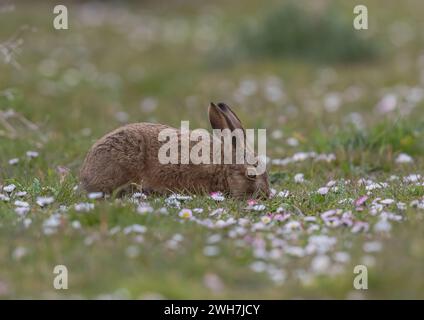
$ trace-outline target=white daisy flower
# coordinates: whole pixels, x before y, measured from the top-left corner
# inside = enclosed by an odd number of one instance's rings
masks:
[[[305,182],[304,175],[303,173],[297,173],[294,177],[294,181],[297,183],[303,183]]]
[[[101,192],[92,192],[88,194],[88,198],[93,200],[94,199],[98,199],[103,197],[103,193]]]
[[[15,158],[11,159],[8,161],[9,165],[15,165],[19,163],[19,159],[18,158]]]
[[[9,193],[13,192],[16,188],[17,187],[13,184],[9,184],[9,185],[3,187],[3,190],[8,193]]]
[[[186,219],[188,219],[192,218],[193,214],[192,215],[192,210],[185,208],[183,209],[179,212],[179,217]]]
[[[41,207],[43,207],[47,205],[52,204],[54,202],[54,198],[52,197],[37,197],[36,203]]]
[[[414,162],[413,158],[407,154],[405,153],[401,153],[396,157],[395,162],[399,164],[410,163]]]
[[[39,156],[39,153],[36,151],[27,151],[26,154],[27,157],[30,158],[35,158]]]
[[[329,192],[329,188],[327,187],[322,187],[318,189],[317,192],[317,193],[321,195],[325,195]]]

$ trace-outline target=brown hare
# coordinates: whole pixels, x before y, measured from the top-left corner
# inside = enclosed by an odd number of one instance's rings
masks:
[[[177,163],[170,163],[162,164],[159,160],[159,152],[165,142],[160,139],[160,132],[171,130],[175,132],[177,139],[177,148],[181,150],[182,130],[169,127],[161,124],[143,123],[136,123],[123,126],[107,134],[95,143],[89,151],[80,170],[80,180],[83,188],[88,192],[101,192],[109,194],[133,184],[141,187],[142,191],[163,194],[175,192],[208,193],[219,191],[236,198],[259,197],[267,198],[270,193],[267,172],[256,174],[254,165],[233,163],[229,164],[202,163],[196,164],[189,160],[187,164]],[[212,128],[233,132],[236,129],[244,130],[240,121],[233,111],[225,103],[211,103],[209,107],[209,118]],[[203,143],[209,143],[217,140],[212,135],[210,140]],[[193,148],[195,142],[189,141],[189,148]]]

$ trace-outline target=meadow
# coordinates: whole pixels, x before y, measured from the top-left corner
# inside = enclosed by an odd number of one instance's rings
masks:
[[[192,1],[69,2],[69,30],[54,30],[52,7],[48,2],[12,1],[0,5],[0,214],[0,298],[155,299],[231,299],[387,299],[424,298],[424,38],[423,1],[362,1],[369,9],[369,30],[355,31],[351,25],[353,4],[348,1],[299,1],[300,9],[285,10],[280,1],[218,1],[203,3]],[[210,101],[224,101],[233,107],[247,128],[266,128],[270,183],[274,193],[267,201],[239,201],[221,194],[160,197],[136,193],[125,197],[101,199],[78,188],[78,170],[90,146],[104,134],[124,124],[135,122],[157,122],[179,127],[181,120],[190,120],[190,126],[210,129],[206,111]],[[67,266],[69,277],[67,291],[53,288],[55,265]],[[356,265],[366,265],[368,272],[368,290],[356,290],[353,285]],[[326,17],[310,25],[310,17]]]

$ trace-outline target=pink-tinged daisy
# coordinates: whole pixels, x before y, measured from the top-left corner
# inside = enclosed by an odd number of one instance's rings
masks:
[[[185,208],[183,209],[179,212],[179,217],[183,218],[184,219],[189,219],[193,216],[192,211],[192,210]]]
[[[221,192],[212,192],[210,195],[211,198],[216,201],[224,201],[225,199],[225,198]]]
[[[351,229],[352,234],[353,233],[357,233],[362,232],[360,231],[367,232],[369,229],[369,224],[366,222],[359,221],[355,223]]]
[[[356,207],[360,207],[361,206],[367,201],[368,197],[369,196],[363,196],[359,197],[356,201],[355,199],[355,203],[354,203]]]
[[[283,221],[287,220],[290,216],[290,214],[288,213],[282,213],[284,214],[279,213],[274,216],[274,220],[282,222]]]
[[[247,203],[249,207],[251,207],[257,204],[258,202],[254,199],[251,199],[247,200]]]

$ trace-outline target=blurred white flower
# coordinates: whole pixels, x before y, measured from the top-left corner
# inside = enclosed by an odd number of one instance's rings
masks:
[[[311,270],[317,273],[326,273],[331,265],[331,259],[326,255],[319,255],[315,257],[314,257],[311,263]]]
[[[9,193],[13,192],[16,188],[17,187],[13,184],[10,184],[5,186],[4,185],[3,190],[8,193]]]
[[[192,215],[192,210],[185,208],[180,211],[178,215],[180,215],[178,216],[185,219],[189,219],[192,218],[193,214]]]
[[[375,241],[371,241],[373,242],[368,242],[364,243],[363,247],[364,251],[369,253],[370,252],[376,252],[381,251],[382,247],[383,247],[381,242]]]
[[[47,205],[52,204],[54,201],[54,197],[37,197],[36,202],[40,207],[43,207]]]
[[[386,220],[388,219],[380,219],[374,226],[373,228],[375,232],[389,232],[391,229],[391,224]]]
[[[220,250],[219,249],[217,246],[211,246],[209,245],[204,248],[203,252],[205,256],[214,256],[218,255]]]
[[[153,112],[156,108],[158,104],[157,99],[156,99],[152,97],[147,97],[142,100],[140,104],[140,107],[142,111],[148,113]]]
[[[267,224],[271,222],[273,220],[268,216],[262,216],[261,218],[261,222],[265,224]]]
[[[90,203],[79,203],[74,205],[75,210],[81,212],[88,212],[94,209],[94,204]]]
[[[283,136],[283,132],[281,130],[277,129],[278,130],[274,130],[271,134],[271,137],[276,140],[278,140],[282,138]]]
[[[265,271],[267,266],[265,262],[261,261],[255,261],[250,265],[250,269],[254,271],[255,272],[263,272]]]
[[[290,194],[291,193],[287,190],[283,190],[279,192],[278,191],[277,196],[283,198],[287,198]]]
[[[304,175],[303,173],[297,173],[294,177],[294,181],[297,183],[301,183],[305,182]]]
[[[16,207],[14,210],[16,214],[20,215],[21,216],[22,216],[29,212],[30,210],[30,208],[28,207]]]
[[[324,98],[324,107],[326,111],[331,112],[335,112],[340,108],[341,104],[341,98],[340,94],[336,93],[328,93]]]
[[[400,153],[395,160],[395,162],[400,164],[407,163],[412,163],[414,161],[412,157],[405,153]]]
[[[340,263],[346,263],[350,261],[350,256],[347,252],[343,252],[339,251],[341,252],[335,252],[333,256],[334,260]]]
[[[216,201],[224,201],[225,199],[225,198],[221,192],[212,192],[210,195],[211,198]]]
[[[128,257],[131,258],[137,258],[135,257],[139,256],[140,251],[138,247],[134,245],[130,245],[132,246],[127,247],[125,252]]]
[[[398,99],[396,95],[394,94],[386,94],[378,103],[376,107],[376,110],[381,113],[388,113],[394,111],[397,106],[398,102]]]
[[[103,193],[101,192],[92,192],[88,194],[88,198],[93,200],[94,199],[98,199],[103,197]]]
[[[153,207],[152,207],[149,205],[145,203],[141,203],[137,208],[137,213],[142,214],[149,213],[154,211]]]
[[[419,174],[411,174],[403,178],[403,181],[408,183],[412,183],[417,182],[420,180],[421,180],[422,176]]]
[[[256,211],[262,211],[266,209],[266,206],[261,204],[255,204],[257,205],[253,205],[250,209]]]
[[[15,164],[19,163],[19,159],[18,158],[14,158],[12,159],[11,159],[8,161],[9,165],[17,165]]]
[[[26,154],[27,157],[30,158],[35,158],[39,156],[39,153],[36,151],[27,151]]]
[[[329,192],[329,188],[327,187],[322,187],[318,189],[317,192],[318,194],[325,195]]]
[[[209,236],[206,241],[209,244],[214,244],[219,242],[220,240],[221,242],[222,236],[219,234],[214,234],[210,236]]]
[[[299,141],[295,138],[293,137],[291,137],[286,140],[288,141],[286,141],[289,146],[294,147],[298,146],[299,145]]]
[[[124,234],[137,233],[141,233],[141,234],[146,232],[147,228],[144,226],[138,224],[134,224],[129,226],[128,226],[123,229]]]
[[[30,206],[28,202],[18,200],[17,199],[14,203],[15,206],[22,207],[28,207]]]
[[[17,261],[21,260],[26,254],[27,256],[28,250],[28,249],[24,247],[20,246],[18,247],[16,247],[12,253],[12,258]]]
[[[10,197],[9,197],[5,195],[0,193],[0,201],[8,202],[10,201]]]
[[[81,225],[80,221],[76,220],[73,220],[71,224],[72,228],[77,229],[81,229]]]
[[[129,119],[129,114],[127,112],[121,111],[119,111],[115,113],[115,119],[120,122],[123,123],[127,123]]]
[[[222,281],[218,276],[218,275],[210,273],[208,273],[204,275],[203,281],[204,285],[213,292],[216,293],[222,292],[224,288],[224,285]]]

